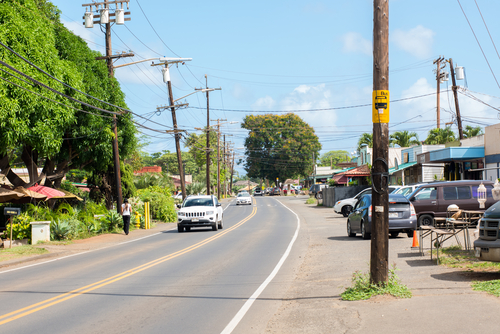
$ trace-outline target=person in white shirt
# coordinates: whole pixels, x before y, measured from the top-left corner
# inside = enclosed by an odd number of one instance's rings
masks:
[[[130,204],[128,203],[128,199],[124,199],[124,203],[122,205],[121,210],[122,218],[123,216],[124,230],[124,231],[127,236],[129,234],[129,230],[131,214],[132,208]]]

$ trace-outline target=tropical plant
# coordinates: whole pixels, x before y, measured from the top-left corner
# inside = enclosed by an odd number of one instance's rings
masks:
[[[193,182],[193,183],[186,185],[186,191],[187,195],[191,195],[202,194],[205,192],[206,188],[206,186],[202,183]]]
[[[477,136],[483,134],[483,131],[481,127],[479,126],[473,127],[469,125],[468,124],[463,132],[464,139],[465,138],[469,138]]]
[[[417,133],[415,132],[411,132],[404,130],[406,131],[397,131],[390,135],[390,141],[391,143],[399,146],[400,147],[409,147],[412,145],[416,145],[420,144]]]
[[[357,148],[358,154],[361,150],[362,145],[366,145],[370,148],[374,147],[373,146],[373,134],[369,133],[363,133],[360,137],[358,141]]]
[[[450,126],[445,128],[435,128],[430,130],[428,135],[425,141],[425,144],[430,145],[445,144],[452,141],[456,140],[455,133],[451,130]]]
[[[116,212],[117,211],[111,210],[110,210],[101,222],[101,226],[104,231],[108,232],[112,232],[119,229],[123,228],[123,221],[121,215]]]
[[[59,219],[56,221],[51,223],[51,239],[54,240],[63,240],[68,238],[70,234],[71,230],[71,226],[67,220],[63,220]]]
[[[143,202],[149,202],[150,204],[151,213],[153,218],[166,222],[175,222],[177,217],[174,206],[174,201],[171,195],[171,190],[168,188],[163,188],[156,186],[152,186],[145,189],[138,190],[139,199]],[[135,211],[136,209],[133,205],[132,209]]]

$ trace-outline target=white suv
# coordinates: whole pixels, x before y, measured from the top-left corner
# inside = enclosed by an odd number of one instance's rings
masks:
[[[196,196],[190,196],[185,199],[177,214],[178,220],[178,232],[190,231],[191,227],[200,227],[211,226],[212,230],[216,231],[223,228],[223,209],[215,196],[211,195],[200,195]]]

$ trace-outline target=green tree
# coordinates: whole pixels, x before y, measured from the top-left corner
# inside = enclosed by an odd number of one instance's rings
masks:
[[[465,128],[465,129],[463,132],[464,138],[469,138],[477,136],[483,134],[483,131],[481,127],[479,126],[473,127],[469,125],[468,124]]]
[[[277,178],[284,181],[285,179],[299,176],[308,175],[313,170],[313,164],[312,159],[314,155],[318,156],[321,146],[313,128],[311,127],[298,116],[291,113],[283,115],[275,115],[271,114],[261,115],[247,115],[244,120],[241,126],[250,132],[245,140],[245,153],[246,157],[245,168],[248,177],[265,178],[273,181]]]
[[[206,168],[206,133],[199,135],[192,133],[186,138],[185,146],[188,147],[189,151],[195,162],[198,167],[202,168]],[[217,133],[214,131],[210,131],[210,137],[209,135],[211,153],[210,151],[210,159],[211,165],[217,161]],[[223,144],[221,141],[220,146],[221,153]]]
[[[344,162],[348,162],[349,158],[349,154],[347,151],[341,150],[336,150],[334,151],[330,151],[325,153],[320,157],[320,161],[319,165],[322,166],[328,166],[332,165],[334,167],[339,163]]]
[[[65,174],[71,169],[82,169],[100,174],[100,179],[109,183],[99,185],[101,189],[112,189],[113,179],[109,173],[112,169],[113,161],[112,156],[113,122],[110,115],[85,105],[91,105],[116,112],[122,110],[95,100],[48,77],[5,48],[0,46],[0,58],[9,65],[52,88],[83,102],[72,101],[51,91],[12,76],[2,71],[1,78],[11,81],[0,80],[0,171],[9,170],[7,177],[15,186],[30,186],[46,176],[45,185],[59,185]],[[127,108],[117,80],[108,77],[105,62],[94,60],[100,54],[89,49],[84,41],[65,28],[59,19],[59,10],[47,0],[5,0],[0,3],[0,41],[46,72],[81,91],[122,108]],[[124,113],[118,116],[118,132],[120,155],[125,159],[136,147],[135,130],[130,114]],[[10,170],[10,164],[20,158],[29,171],[30,179],[27,183]],[[60,103],[55,103],[25,90],[30,90]],[[38,167],[43,167],[42,174],[38,174]]]
[[[454,132],[448,127],[444,128],[435,128],[430,130],[427,137],[425,141],[425,144],[430,145],[445,144],[452,141],[456,140],[456,138]]]
[[[415,132],[411,132],[404,130],[406,131],[397,131],[390,135],[390,141],[391,143],[399,146],[400,147],[410,147],[411,145],[420,144],[417,133]]]
[[[359,138],[357,147],[357,151],[360,152],[361,148],[363,145],[367,145],[370,148],[374,147],[373,146],[373,135],[370,133],[363,133],[360,138]]]

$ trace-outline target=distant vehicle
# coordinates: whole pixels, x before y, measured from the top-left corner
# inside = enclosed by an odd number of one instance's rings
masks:
[[[327,184],[315,184],[310,187],[309,192],[311,194],[315,197],[317,197],[318,193],[325,188],[329,187],[328,186]]]
[[[366,194],[371,194],[372,190],[372,188],[370,187],[363,190],[353,197],[351,198],[347,198],[336,202],[334,206],[334,212],[341,214],[345,217],[347,217],[352,210],[352,209],[360,197]],[[390,194],[396,190],[397,190],[397,186],[389,186],[389,192]]]
[[[178,232],[190,231],[191,227],[202,227],[211,226],[212,230],[216,231],[219,229],[223,229],[223,209],[215,196],[211,195],[200,195],[198,196],[190,196],[184,200],[177,213],[178,221],[177,225],[178,229]]]
[[[172,196],[174,200],[181,200],[182,202],[182,192],[181,192],[179,193],[178,193]]]
[[[406,232],[408,237],[413,237],[414,230],[417,228],[417,219],[414,207],[407,198],[401,195],[397,195],[389,194],[389,234],[393,237],[397,237],[402,232]],[[371,235],[372,209],[372,194],[365,194],[359,198],[348,218],[347,223],[347,233],[349,237],[355,237],[357,233],[361,233],[362,239],[369,239]]]
[[[247,192],[242,192],[237,195],[236,204],[237,205],[243,204],[247,204],[251,205],[252,203],[252,199],[249,193]]]
[[[474,248],[476,257],[483,261],[487,261],[500,262],[500,232],[499,228],[500,220],[500,201],[491,206],[484,214],[479,223],[479,238],[474,243]]]
[[[278,187],[274,187],[272,190],[271,194],[269,195],[279,195],[280,197],[281,193],[281,189]]]
[[[263,196],[263,192],[260,188],[256,188],[253,193],[253,196]]]
[[[402,186],[398,189],[393,192],[393,194],[400,194],[406,197],[408,197],[414,190],[423,185],[429,184],[427,183],[417,183],[419,184],[408,185]]]

